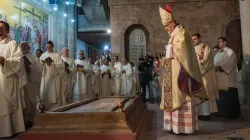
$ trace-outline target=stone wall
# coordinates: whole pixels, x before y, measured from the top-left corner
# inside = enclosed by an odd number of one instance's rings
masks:
[[[239,5],[238,0],[177,0],[156,0],[109,0],[110,12],[110,21],[112,33],[111,34],[111,41],[112,53],[116,55],[123,56],[125,55],[125,45],[124,36],[127,28],[134,24],[140,24],[147,28],[149,35],[149,39],[147,47],[148,52],[154,55],[159,55],[159,53],[163,52],[164,48],[168,41],[168,36],[167,32],[165,32],[161,22],[158,10],[159,6],[165,7],[167,1],[172,8],[176,20],[183,25],[189,30],[190,34],[198,32],[202,35],[204,42],[211,46],[215,45],[219,36],[225,36],[226,26],[232,21],[240,18]]]

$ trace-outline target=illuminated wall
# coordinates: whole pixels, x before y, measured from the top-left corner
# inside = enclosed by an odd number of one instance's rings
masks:
[[[23,0],[1,0],[0,9],[0,20],[7,21],[10,25],[11,26],[10,33],[10,37],[15,40],[16,40],[17,43],[23,42],[21,41],[26,41],[30,44],[32,53],[34,53],[36,49],[41,49],[45,52],[45,46],[48,39],[48,14],[42,11],[28,3]]]

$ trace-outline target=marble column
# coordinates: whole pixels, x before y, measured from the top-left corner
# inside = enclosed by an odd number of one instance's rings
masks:
[[[239,76],[239,85],[238,90],[239,88],[239,93],[240,101],[241,105],[246,105],[246,104],[250,105],[250,37],[249,39],[250,33],[250,0],[239,0],[240,6],[241,27],[242,31],[242,43],[244,59],[243,64],[242,71],[240,71]]]
[[[74,56],[75,50],[77,37],[76,33],[77,33],[76,27],[76,23],[71,21],[73,20],[72,19],[76,20],[76,15],[75,11],[76,9],[74,5],[67,5],[63,3],[59,5],[58,6],[58,10],[56,11],[51,12],[51,13],[49,16],[49,40],[51,40],[53,41],[55,46],[54,47],[55,51],[61,54],[61,52],[62,48],[66,47],[68,48],[70,52],[70,56],[74,58]],[[64,13],[68,15],[65,17],[64,18]]]

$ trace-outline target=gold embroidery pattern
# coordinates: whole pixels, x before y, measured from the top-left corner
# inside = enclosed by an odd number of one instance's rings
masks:
[[[163,76],[164,84],[164,110],[169,111],[173,110],[172,109],[172,74],[171,63],[171,59],[164,59],[162,65],[163,63],[164,72]]]

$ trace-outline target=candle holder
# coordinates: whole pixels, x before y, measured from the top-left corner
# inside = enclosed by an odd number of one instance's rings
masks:
[[[46,106],[45,105],[41,103],[39,106],[39,108],[41,112],[39,113],[45,113]]]
[[[124,112],[123,107],[124,109],[124,103],[123,102],[119,102],[119,105],[118,105],[120,109],[121,112]]]

